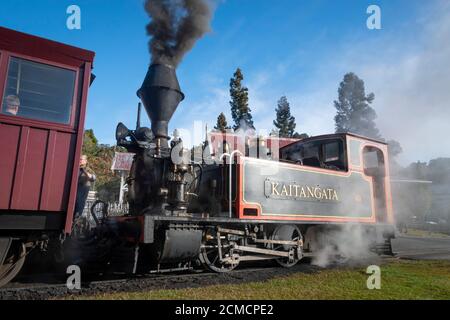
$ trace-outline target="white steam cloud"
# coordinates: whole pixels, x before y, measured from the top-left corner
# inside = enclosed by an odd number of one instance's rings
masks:
[[[339,227],[328,228],[325,232],[318,233],[315,238],[317,247],[313,248],[314,256],[312,260],[312,264],[322,267],[326,267],[338,263],[356,264],[370,260],[377,260],[380,258],[375,253],[371,251],[371,247],[374,243],[376,235],[369,232],[362,226],[353,224],[351,225],[347,224]]]
[[[379,46],[381,58],[374,58],[375,63],[368,63],[357,72],[365,80],[367,91],[375,93],[374,106],[378,114],[377,125],[385,138],[398,140],[402,145],[404,152],[400,157],[400,161],[405,164],[412,161],[423,160],[427,161],[433,158],[450,156],[450,139],[439,139],[447,133],[450,127],[450,3],[446,1],[441,1],[423,13],[422,30],[417,36],[417,42],[410,51],[401,48],[401,43],[387,43],[386,47]],[[383,54],[383,52],[396,52],[395,59],[387,59],[389,53]]]

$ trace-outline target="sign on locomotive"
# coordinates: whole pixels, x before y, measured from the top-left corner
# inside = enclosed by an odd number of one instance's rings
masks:
[[[234,148],[225,137],[219,147],[205,141],[201,156],[183,146],[182,137],[168,135],[168,123],[184,96],[179,86],[174,67],[164,64],[151,64],[138,94],[151,121],[151,129],[138,125],[132,131],[120,122],[116,131],[117,144],[135,154],[127,183],[129,212],[121,216],[108,215],[107,207],[94,207],[92,211],[97,225],[76,233],[72,232],[74,207],[86,104],[94,53],[0,27],[0,106],[0,150],[0,287],[17,275],[30,251],[59,264],[79,264],[83,270],[102,272],[118,270],[133,273],[184,266],[196,261],[217,272],[233,270],[241,261],[273,259],[286,268],[292,266],[305,256],[312,255],[326,245],[328,232],[350,225],[359,228],[371,242],[371,247],[383,253],[390,251],[390,240],[394,235],[387,148],[386,143],[350,134],[333,134],[292,141],[278,149],[274,143],[268,148],[265,139],[243,137],[244,148]]]

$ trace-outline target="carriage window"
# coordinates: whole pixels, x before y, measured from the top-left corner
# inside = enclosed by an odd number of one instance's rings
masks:
[[[75,71],[70,70],[30,61],[17,58],[11,58],[9,65],[8,74],[5,92],[3,97],[2,114],[14,115],[39,120],[68,124],[70,120],[73,99],[74,95],[75,79],[76,75]]]

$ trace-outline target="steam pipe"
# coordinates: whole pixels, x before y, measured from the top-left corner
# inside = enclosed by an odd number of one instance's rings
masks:
[[[141,119],[141,109],[142,105],[139,101],[138,105],[137,114],[136,129],[136,130],[140,128],[141,124],[140,117]]]

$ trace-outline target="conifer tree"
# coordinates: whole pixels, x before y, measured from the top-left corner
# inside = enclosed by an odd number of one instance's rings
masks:
[[[365,90],[364,81],[353,73],[346,73],[340,85],[338,91],[338,100],[334,102],[337,113],[335,117],[335,127],[337,133],[348,132],[359,134],[367,137],[384,140],[376,126],[375,120],[377,116],[375,110],[370,106],[373,102],[375,97],[373,93],[366,95]],[[388,143],[391,162],[402,152],[402,148],[399,142],[394,140],[389,140]]]
[[[363,80],[353,73],[346,73],[342,82],[341,82],[338,91],[338,100],[333,102],[337,112],[335,119],[335,127],[337,133],[350,132],[373,138],[380,138],[380,134],[374,121],[377,116],[375,111],[370,105],[374,99],[374,93],[366,94]]]
[[[230,96],[231,98],[230,102],[232,118],[234,122],[233,129],[236,130],[240,128],[241,126],[245,126],[246,128],[255,129],[254,126],[251,113],[248,102],[248,88],[244,87],[242,83],[244,78],[241,70],[238,67],[233,76],[230,80]]]
[[[221,113],[220,113],[217,119],[217,122],[215,127],[213,128],[216,129],[218,131],[222,132],[226,132],[227,129],[230,129],[230,127],[228,127],[226,117],[223,112]]]
[[[292,138],[294,135],[296,125],[295,121],[295,117],[292,116],[290,110],[290,105],[286,97],[287,96],[283,96],[278,100],[278,105],[276,109],[276,120],[273,121],[273,123],[277,129],[278,133],[280,137]]]
[[[304,139],[309,138],[309,135],[305,133],[301,133],[301,134],[297,132],[291,137],[293,138],[300,139]]]

